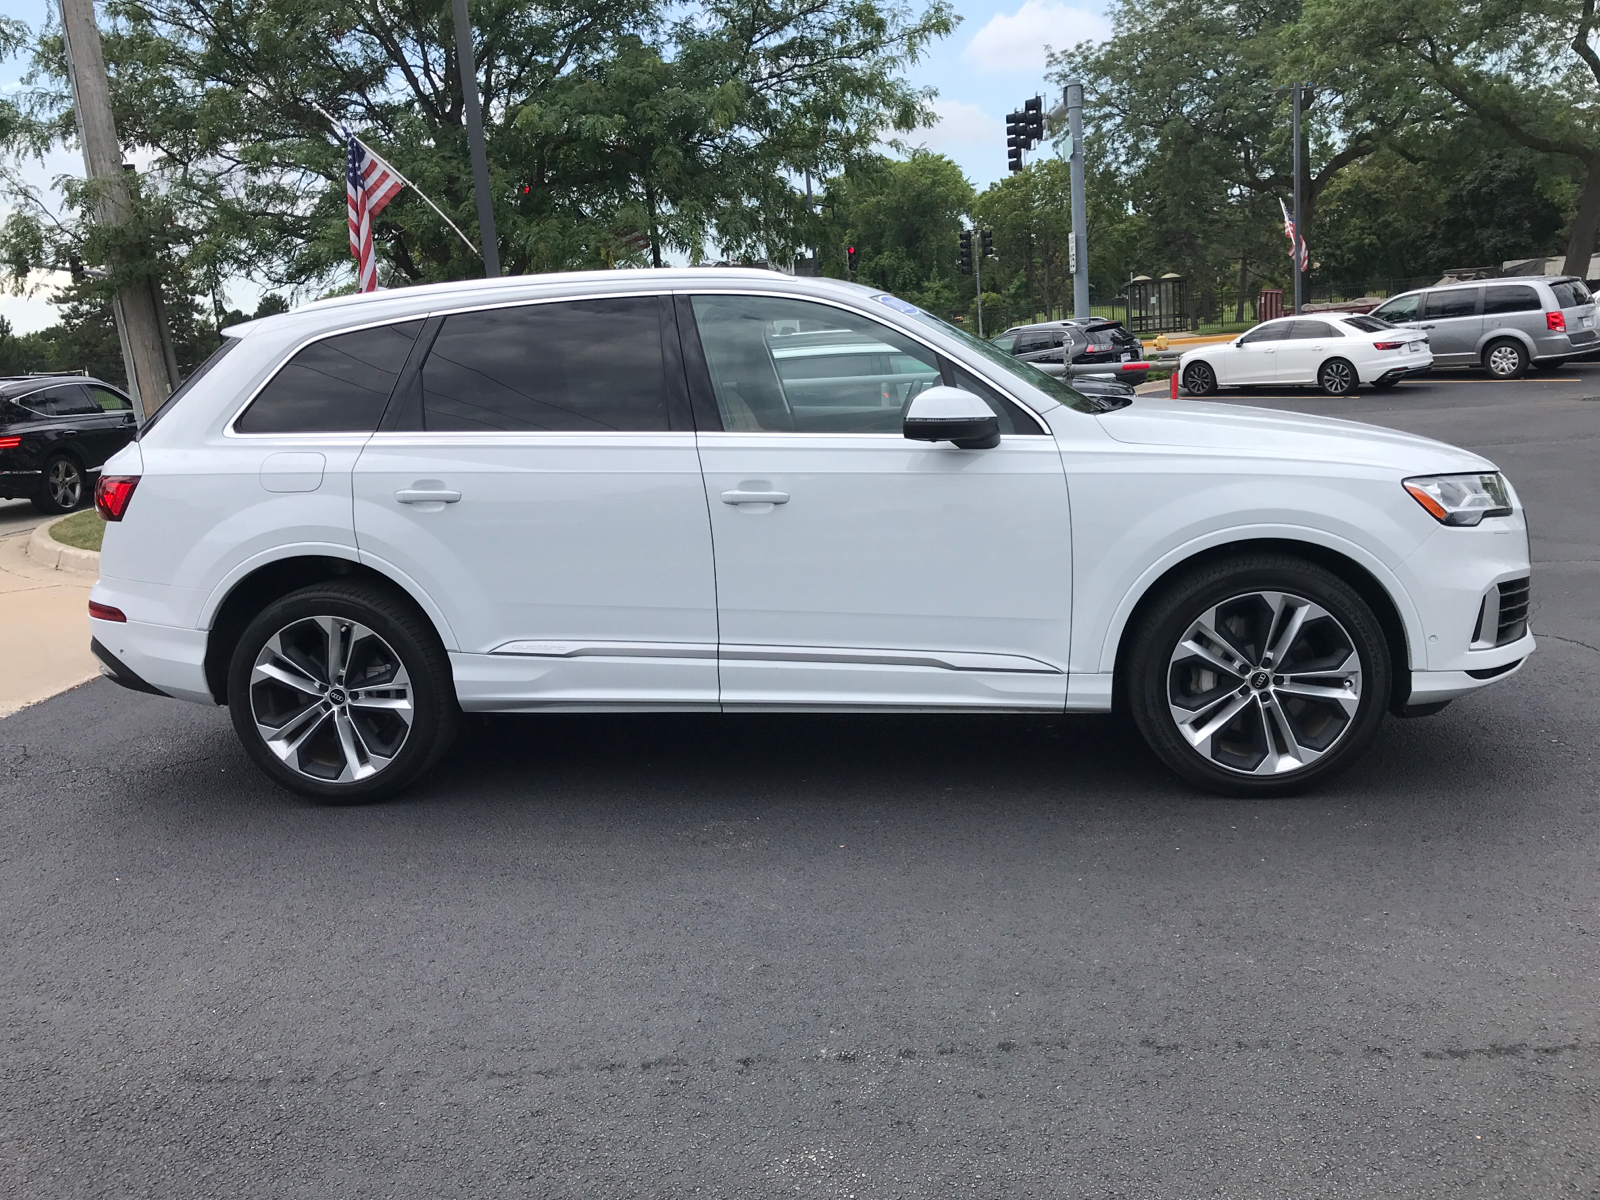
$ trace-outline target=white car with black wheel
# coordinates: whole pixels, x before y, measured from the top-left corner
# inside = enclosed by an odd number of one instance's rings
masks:
[[[1126,707],[1161,760],[1194,785],[1243,796],[1280,795],[1325,781],[1359,757],[1387,713],[1420,716],[1515,673],[1535,647],[1527,622],[1529,560],[1524,511],[1510,486],[1483,456],[1420,437],[1328,419],[1140,397],[1090,397],[893,296],[842,282],[733,268],[527,276],[409,288],[325,301],[227,330],[222,347],[106,465],[96,495],[106,526],[100,576],[90,597],[91,648],[114,680],[136,690],[228,708],[246,751],[279,784],[330,802],[372,799],[408,785],[442,757],[464,712],[750,711],[1100,713]]]
[[[1231,341],[1197,348],[1180,357],[1179,380],[1189,395],[1210,395],[1223,388],[1269,385],[1315,385],[1330,396],[1348,396],[1364,384],[1382,390],[1433,366],[1427,333],[1417,329],[1393,326],[1374,317],[1358,314],[1322,314],[1267,321]]]

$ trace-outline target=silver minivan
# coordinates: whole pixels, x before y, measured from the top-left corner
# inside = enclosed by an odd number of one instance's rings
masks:
[[[1543,370],[1555,370],[1568,358],[1600,349],[1596,328],[1596,303],[1583,281],[1572,277],[1533,277],[1456,283],[1400,294],[1379,306],[1370,314],[1392,324],[1427,329],[1436,367],[1481,365],[1497,378],[1512,379],[1522,376],[1530,366]]]

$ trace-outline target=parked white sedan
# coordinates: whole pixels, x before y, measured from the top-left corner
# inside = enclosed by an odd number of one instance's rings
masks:
[[[91,648],[114,679],[133,689],[228,707],[246,750],[280,784],[328,801],[367,800],[399,789],[438,761],[464,712],[733,711],[1106,713],[1122,701],[1162,761],[1196,785],[1246,796],[1279,794],[1327,780],[1362,753],[1386,711],[1417,717],[1514,674],[1530,654],[1528,541],[1521,503],[1490,460],[1425,438],[1330,419],[1145,397],[1090,397],[893,296],[840,282],[731,268],[527,276],[415,287],[331,300],[227,330],[220,348],[104,468],[96,503],[109,523],[90,609]]]
[[[1361,383],[1385,390],[1407,376],[1428,369],[1434,362],[1426,333],[1418,329],[1391,325],[1374,317],[1357,314],[1321,314],[1314,317],[1285,318],[1262,323],[1231,342],[1201,347],[1180,358],[1180,381],[1189,395],[1209,395],[1226,386],[1317,384],[1327,394],[1341,397],[1355,392]]]

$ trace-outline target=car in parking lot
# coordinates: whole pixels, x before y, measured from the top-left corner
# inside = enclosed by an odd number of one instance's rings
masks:
[[[1059,374],[1054,365],[1105,366],[1122,382],[1136,385],[1145,381],[1148,371],[1122,371],[1119,364],[1144,361],[1143,343],[1119,322],[1102,318],[1069,318],[1062,320],[1012,327],[992,340],[996,346],[1053,374]]]
[[[1595,301],[1583,280],[1572,277],[1525,277],[1448,284],[1400,294],[1375,307],[1370,315],[1389,323],[1422,329],[1428,335],[1437,367],[1481,366],[1498,379],[1516,379],[1530,369],[1557,370],[1568,358],[1600,350]]]
[[[1382,391],[1408,376],[1427,370],[1434,362],[1427,333],[1414,329],[1400,329],[1367,315],[1327,313],[1309,317],[1282,318],[1261,323],[1232,341],[1199,347],[1179,357],[1178,377],[1189,395],[1209,395],[1224,387],[1317,384],[1327,395],[1346,396],[1365,383]]]
[[[136,431],[136,415],[131,401],[122,391],[99,380],[79,375],[39,375],[35,376],[0,377],[0,498],[31,500],[37,510],[50,514],[71,512],[89,500],[94,480],[106,459],[131,441]]]
[[[135,689],[228,708],[246,751],[279,784],[331,802],[375,798],[407,785],[440,758],[463,712],[728,711],[1106,712],[1125,705],[1160,760],[1195,785],[1237,795],[1279,795],[1327,780],[1363,751],[1386,712],[1420,716],[1516,672],[1529,655],[1527,523],[1514,489],[1483,456],[1415,436],[1333,420],[1150,397],[1091,397],[895,297],[856,284],[732,268],[531,276],[423,286],[329,300],[226,330],[222,346],[108,463],[95,496],[108,525],[89,617],[91,647],[112,679]]]

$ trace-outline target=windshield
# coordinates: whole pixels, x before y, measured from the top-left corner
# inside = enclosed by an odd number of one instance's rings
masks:
[[[1056,378],[949,323],[915,306],[888,295],[880,295],[877,299],[886,305],[916,318],[960,339],[962,343],[1022,382],[1042,392],[1066,406],[1080,412],[1096,414],[1117,410],[1132,403],[1126,396],[1086,396]]]

